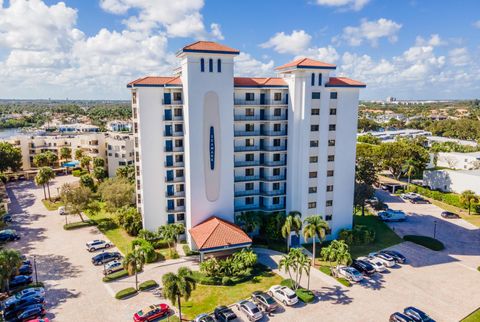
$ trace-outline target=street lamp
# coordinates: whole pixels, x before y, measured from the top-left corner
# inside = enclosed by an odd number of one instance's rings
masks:
[[[35,284],[38,285],[38,277],[37,273],[36,260],[36,255],[33,255],[33,264],[34,268],[35,280]]]
[[[436,232],[437,220],[434,220],[434,227],[433,238],[436,238]]]

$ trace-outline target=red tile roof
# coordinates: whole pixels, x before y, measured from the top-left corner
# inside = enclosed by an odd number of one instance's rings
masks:
[[[234,86],[254,87],[283,86],[287,86],[287,83],[281,78],[272,77],[266,78],[237,77],[234,77]],[[176,85],[182,85],[181,77],[167,76],[147,76],[133,81],[127,84],[127,87],[138,86],[153,86]]]
[[[252,242],[251,238],[241,229],[237,226],[231,223],[217,217],[212,217],[190,229],[189,232],[199,250],[228,246],[232,246],[240,244],[246,244]]]
[[[366,87],[366,84],[359,81],[344,77],[330,77],[328,82],[324,85],[327,87]]]
[[[287,86],[287,83],[281,78],[272,77],[266,78],[262,78],[240,77],[235,77],[234,80],[234,85],[237,86],[250,86],[254,87],[269,86]]]
[[[179,76],[149,76],[141,78],[140,78],[131,82],[127,84],[127,88],[136,85],[145,86],[149,85],[150,86],[173,85],[180,85],[182,84],[181,80]]]
[[[336,67],[335,65],[315,60],[308,58],[301,58],[296,60],[275,68],[275,70],[279,70],[284,69],[297,67],[295,68],[318,68],[331,69],[335,69]]]
[[[241,52],[240,51],[224,45],[215,42],[209,41],[198,41],[193,43],[182,48],[181,52],[202,52],[225,53],[238,54]]]

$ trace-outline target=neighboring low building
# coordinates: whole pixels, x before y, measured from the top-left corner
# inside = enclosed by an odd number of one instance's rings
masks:
[[[134,146],[133,135],[129,134],[124,134],[110,133],[106,138],[106,147],[108,172],[110,177],[115,176],[116,170],[120,167],[134,164]]]
[[[427,131],[414,129],[400,129],[398,130],[375,131],[371,131],[357,134],[357,137],[360,136],[369,134],[379,139],[384,142],[395,141],[397,137],[406,138],[413,138],[422,136],[429,137],[432,133]]]
[[[471,190],[480,195],[480,170],[426,170],[423,175],[423,184],[431,189],[447,192],[461,193],[466,190]]]
[[[435,142],[440,143],[451,142],[456,143],[460,145],[468,146],[472,146],[474,147],[478,146],[478,143],[474,141],[464,140],[457,139],[453,138],[436,136],[428,136],[427,138],[430,144],[431,144]]]
[[[439,152],[437,158],[437,167],[444,167],[457,170],[474,170],[480,168],[480,152],[465,153],[455,152]]]
[[[106,127],[108,131],[115,132],[131,132],[132,130],[132,123],[127,121],[115,120],[116,121],[111,121],[107,123]]]
[[[92,125],[88,124],[74,123],[76,124],[65,124],[57,125],[56,128],[58,132],[63,133],[83,133],[100,132],[100,128],[97,126]]]

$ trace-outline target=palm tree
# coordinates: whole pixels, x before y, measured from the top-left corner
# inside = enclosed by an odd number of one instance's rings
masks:
[[[309,217],[304,220],[305,225],[303,231],[303,235],[305,240],[312,238],[312,247],[313,251],[312,266],[315,266],[316,246],[316,238],[318,238],[321,243],[325,238],[326,232],[329,228],[328,223],[322,219],[322,217],[318,215],[314,215]]]
[[[79,161],[81,161],[79,160],[83,157],[84,153],[83,150],[79,149],[75,150],[75,159]]]
[[[92,160],[93,159],[89,156],[82,156],[82,158],[80,160],[80,164],[82,168],[86,168],[87,171],[90,172],[90,163]]]
[[[133,252],[128,253],[123,261],[123,267],[127,270],[129,275],[131,276],[131,275],[135,274],[135,287],[137,291],[138,289],[138,272],[142,270],[145,263],[146,254],[145,253],[143,249],[138,247],[136,247],[131,251]]]
[[[292,230],[299,238],[300,236],[299,234],[302,228],[301,213],[298,211],[291,211],[287,216],[284,224],[281,230],[282,234],[283,237],[286,238],[287,244],[287,250],[289,247],[289,241]]]
[[[468,215],[472,214],[471,213],[471,205],[477,200],[477,196],[476,196],[474,191],[470,190],[466,190],[462,192],[460,196],[460,200],[468,209]]]
[[[177,236],[182,233],[184,232],[184,226],[181,224],[166,224],[168,225],[160,226],[158,229],[158,234],[160,238],[165,240],[168,243],[170,255],[172,254],[172,246],[175,246],[177,240]]]
[[[196,287],[196,282],[192,276],[192,272],[189,268],[185,267],[180,267],[177,272],[177,274],[173,273],[168,273],[162,276],[162,280],[164,296],[168,299],[173,303],[178,302],[179,315],[180,321],[182,320],[181,305],[181,300],[182,296],[187,302],[190,297],[192,292]]]
[[[290,279],[294,281],[294,285],[291,286],[296,290],[299,286],[303,271],[307,271],[310,265],[310,261],[300,248],[291,248],[288,254],[282,256],[282,258],[279,262],[279,269],[282,269],[289,274]],[[292,269],[295,274],[295,279],[292,278]]]
[[[9,281],[12,275],[16,273],[22,262],[21,256],[19,252],[15,250],[11,249],[2,249],[0,252],[0,270],[1,290],[5,290],[9,293]]]
[[[283,255],[279,262],[279,263],[278,269],[280,270],[283,268],[285,272],[287,272],[288,273],[291,280],[293,280],[291,272],[291,269],[295,269],[295,262],[293,258],[287,254],[288,255]]]
[[[71,148],[67,147],[62,147],[60,150],[60,158],[63,159],[68,162],[68,161],[71,157],[71,152],[72,154]]]
[[[350,254],[348,245],[343,241],[333,240],[327,247],[323,247],[320,254],[322,259],[328,261],[330,265],[334,262],[341,264],[346,265],[350,264],[352,260]]]
[[[46,184],[46,180],[45,176],[42,175],[39,170],[36,175],[34,179],[36,185],[39,186],[41,185],[43,188],[44,196],[44,200],[48,199],[47,198],[45,186]]]
[[[248,212],[243,212],[235,218],[239,225],[246,233],[250,235],[252,233],[258,228],[260,227],[261,221],[261,216],[259,212],[253,211],[246,211]]]

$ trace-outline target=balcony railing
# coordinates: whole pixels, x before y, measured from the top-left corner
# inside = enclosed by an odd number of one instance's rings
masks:
[[[235,99],[234,100],[234,105],[287,105],[288,103],[286,99],[284,98],[281,100],[261,99],[248,100],[244,99],[237,98]]]
[[[261,190],[260,193],[261,195],[270,196],[278,196],[285,195],[285,190],[283,189],[279,190],[277,190],[269,191]]]
[[[165,177],[165,181],[168,182],[184,182],[184,179],[186,178],[182,177],[172,177],[174,178]]]
[[[256,121],[261,120],[274,121],[287,120],[289,115],[285,114],[278,116],[274,115],[270,115],[266,114],[268,115],[255,115],[251,116],[243,115],[234,115],[234,120],[237,121]]]
[[[237,167],[254,166],[258,166],[260,165],[260,161],[256,160],[254,161],[235,161],[234,166]]]
[[[183,191],[179,192],[177,192],[171,193],[167,192],[165,193],[166,197],[174,198],[177,197],[185,197],[185,192]]]
[[[263,115],[262,120],[276,121],[279,120],[287,120],[288,118],[288,114],[284,114],[279,116],[274,115],[270,115],[266,114],[268,115]]]
[[[178,162],[168,163],[166,162],[164,163],[165,167],[170,168],[180,167],[184,167],[184,162]]]
[[[167,137],[181,137],[185,134],[184,133],[183,131],[176,132],[172,131],[168,132],[170,131],[164,131],[164,136]]]
[[[174,147],[168,148],[170,147],[165,147],[164,150],[164,152],[184,152],[184,147]]]
[[[254,175],[250,176],[235,176],[234,182],[252,181],[259,180],[260,178],[260,176],[258,175]]]
[[[275,146],[267,145],[263,145],[259,148],[261,148],[261,150],[270,151],[282,151],[287,150],[287,146],[285,145]]]
[[[172,99],[168,100],[162,99],[162,104],[165,105],[183,105],[183,100],[170,100]]]
[[[260,131],[234,131],[234,135],[237,136],[256,136],[260,135]]]
[[[285,175],[264,175],[259,179],[263,180],[268,181],[281,181],[286,179]]]
[[[241,205],[235,205],[234,207],[234,211],[239,211],[254,210],[259,208],[258,204],[245,204]]]
[[[267,166],[285,166],[287,162],[285,161],[287,160],[282,160],[278,161],[264,161],[262,165]]]
[[[280,210],[285,209],[285,204],[281,203],[282,204],[278,204],[264,205],[260,206],[260,209],[263,210],[269,211]]]
[[[234,152],[251,151],[258,151],[260,150],[260,146],[259,145],[255,145],[253,146],[235,146],[234,148]]]
[[[286,136],[287,134],[287,130],[274,131],[272,130],[263,130],[262,132],[261,130],[261,135],[272,136]]]
[[[167,212],[170,213],[181,212],[185,212],[185,206],[176,206],[173,208],[171,208],[167,206],[166,209]]]
[[[254,195],[258,195],[259,194],[259,190],[244,190],[240,191],[235,191],[235,197],[248,196]]]
[[[260,115],[255,115],[251,116],[247,115],[234,115],[234,120],[237,121],[246,121],[261,120],[261,119]]]

